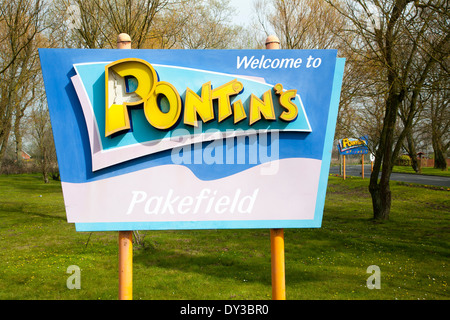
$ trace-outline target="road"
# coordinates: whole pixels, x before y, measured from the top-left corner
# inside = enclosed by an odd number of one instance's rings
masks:
[[[413,183],[437,186],[450,187],[450,177],[446,177],[426,175],[411,174],[401,173],[392,173],[390,180],[395,181],[399,181]],[[346,175],[351,176],[357,176],[361,177],[361,165],[347,165],[346,168]],[[364,169],[365,177],[370,179],[371,169],[370,165],[365,165]],[[332,166],[330,169],[330,173],[335,174],[339,174],[339,166]]]

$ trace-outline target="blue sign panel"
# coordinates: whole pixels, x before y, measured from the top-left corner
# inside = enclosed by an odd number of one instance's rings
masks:
[[[337,50],[123,50],[39,49],[40,56],[59,165],[68,221],[74,223],[78,231],[236,228],[283,228],[320,227],[321,223],[345,59],[337,59]]]
[[[340,154],[342,155],[363,154],[367,154],[369,151],[367,143],[367,137],[360,137],[359,139],[353,138],[348,138],[340,139],[338,143],[338,149]]]

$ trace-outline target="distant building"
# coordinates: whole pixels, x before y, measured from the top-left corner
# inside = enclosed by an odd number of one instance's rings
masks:
[[[31,156],[26,152],[22,150],[21,152],[21,156],[24,161],[28,161],[31,160]]]

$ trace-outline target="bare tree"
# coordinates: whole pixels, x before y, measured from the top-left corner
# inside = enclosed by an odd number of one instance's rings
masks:
[[[20,0],[12,1],[0,0],[0,43],[2,47],[2,53],[0,60],[0,74],[4,73],[7,69],[11,67],[22,51],[33,41],[35,37],[42,29],[41,25],[43,12],[43,2],[39,0],[29,1]]]
[[[346,24],[345,18],[343,17],[330,6],[321,0],[286,0],[282,1],[270,0],[257,0],[254,4],[257,22],[265,37],[272,33],[274,33],[279,36],[281,43],[281,47],[287,49],[326,49],[331,48],[335,49],[340,46],[341,41],[336,36]]]
[[[376,65],[383,80],[385,96],[383,124],[375,155],[376,159],[370,181],[369,190],[372,196],[372,201],[375,219],[388,219],[391,206],[391,194],[389,183],[392,168],[420,106],[417,101],[425,83],[436,64],[440,64],[449,53],[449,46],[450,34],[448,28],[448,4],[442,0],[422,2],[409,0],[381,1],[354,1],[346,0],[343,7],[339,1],[339,6],[330,0],[326,0],[331,4],[345,17],[352,23],[347,32],[357,34],[359,41],[353,49],[364,58],[364,62]],[[396,133],[399,126],[397,119],[403,103],[407,103],[402,111],[403,122],[398,135]]]
[[[30,132],[35,149],[34,156],[35,160],[38,163],[45,183],[49,183],[49,174],[51,174],[56,162],[56,156],[53,139],[49,114],[44,97],[42,97],[31,111],[28,121],[30,128]]]
[[[16,150],[21,148],[21,143],[20,122],[25,113],[25,109],[29,106],[34,97],[34,92],[33,87],[36,82],[36,78],[39,71],[36,44],[39,33],[45,28],[43,25],[43,19],[45,8],[42,1],[37,0],[33,1],[26,1],[22,0],[14,1],[9,1],[0,0],[0,7],[0,119],[0,166],[6,150],[12,128],[14,128],[17,146]]]
[[[231,25],[230,18],[234,13],[234,9],[229,4],[227,0],[201,0],[194,3],[188,2],[183,5],[183,12],[189,17],[178,34],[179,44],[181,48],[192,49],[219,49],[230,48],[230,45],[235,43],[235,39],[242,28]]]
[[[51,27],[52,31],[49,37],[54,38],[52,42],[57,46],[83,48],[116,48],[116,36],[121,33],[128,33],[133,40],[133,48],[143,48],[154,47],[154,43],[166,38],[175,30],[179,30],[178,24],[184,21],[181,19],[173,20],[174,7],[179,5],[178,1],[170,0],[55,0],[52,9],[53,22]]]
[[[425,117],[427,118],[431,134],[431,138],[434,154],[434,167],[443,170],[447,170],[446,154],[450,147],[450,78],[445,70],[449,68],[441,67],[433,73],[428,90],[428,97],[425,108]],[[447,63],[450,61],[447,58]]]

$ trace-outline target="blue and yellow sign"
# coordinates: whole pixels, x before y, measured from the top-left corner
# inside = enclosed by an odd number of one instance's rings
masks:
[[[340,139],[338,142],[338,147],[339,153],[342,155],[359,154],[367,154],[369,151],[367,143],[367,137],[360,137],[359,139],[353,138],[348,138]]]
[[[345,60],[336,58],[335,50],[109,50],[39,49],[68,219],[80,231],[168,229],[320,227]]]

